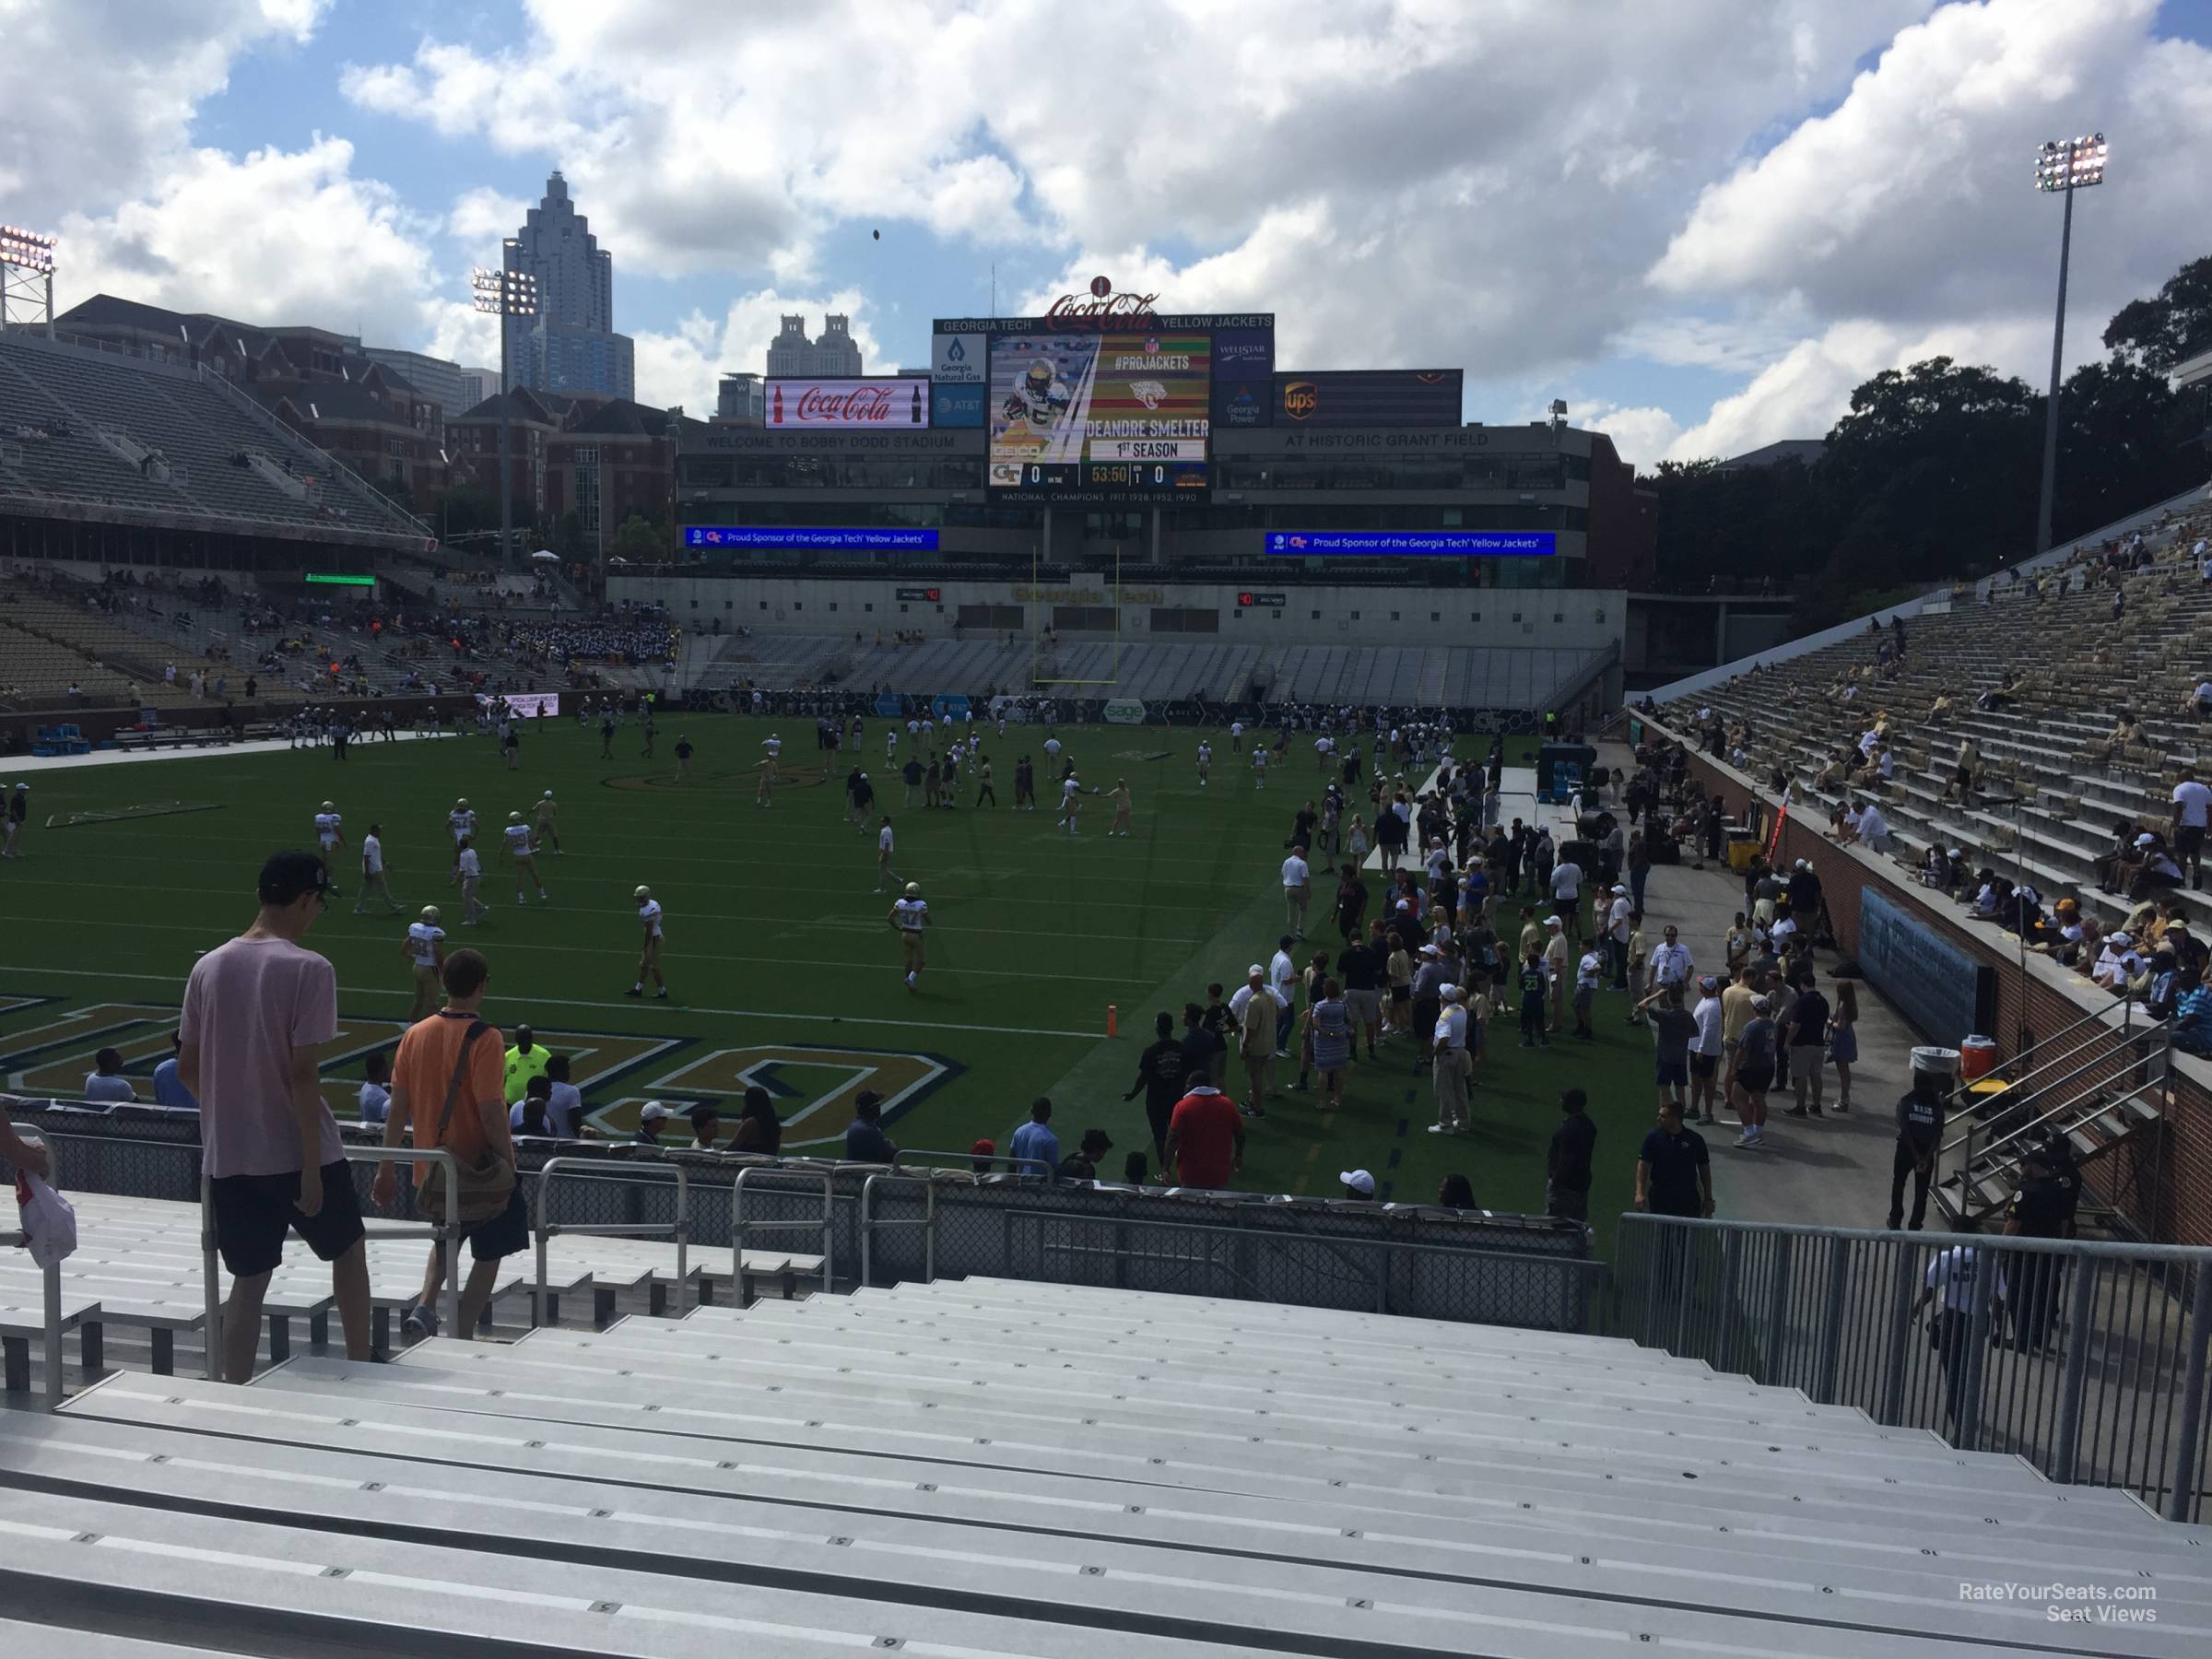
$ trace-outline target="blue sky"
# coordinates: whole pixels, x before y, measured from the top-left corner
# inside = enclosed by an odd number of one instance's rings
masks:
[[[722,369],[755,369],[780,312],[850,311],[875,367],[922,359],[931,317],[985,309],[1018,310],[1101,273],[1185,310],[1274,310],[1286,367],[1465,366],[1470,419],[1531,419],[1557,395],[1641,464],[1820,432],[1866,374],[1940,350],[2040,379],[2047,357],[2057,206],[2026,187],[2035,141],[2092,124],[2113,137],[2112,183],[2080,201],[2068,359],[2089,358],[2109,312],[2211,248],[2212,185],[2199,161],[2212,135],[2212,0],[2029,0],[1582,4],[1570,31],[1557,8],[1509,0],[1285,0],[1241,6],[1130,0],[1111,13],[1027,0],[430,5],[412,0],[117,0],[106,6],[0,1],[0,215],[64,232],[63,304],[101,288],[270,321],[312,322],[471,359],[489,350],[465,283],[558,165],[616,260],[618,325],[639,339],[640,395],[700,407]]]

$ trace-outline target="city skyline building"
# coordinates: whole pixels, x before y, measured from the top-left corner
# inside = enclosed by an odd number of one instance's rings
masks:
[[[512,386],[534,391],[631,398],[635,391],[633,339],[614,330],[612,253],[600,247],[585,216],[577,211],[561,171],[553,171],[540,202],[527,211],[524,224],[503,245],[503,269],[528,274],[536,279],[538,302],[535,315],[506,317],[508,374]]]

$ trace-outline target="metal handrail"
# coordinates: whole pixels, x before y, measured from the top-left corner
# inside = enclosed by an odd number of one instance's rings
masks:
[[[732,1260],[731,1279],[733,1286],[744,1285],[743,1257],[749,1232],[814,1231],[818,1228],[822,1240],[820,1281],[825,1291],[834,1287],[835,1201],[834,1164],[825,1163],[807,1169],[784,1164],[750,1163],[740,1169],[733,1183],[731,1204]],[[823,1207],[820,1220],[748,1221],[745,1215],[745,1188],[747,1179],[764,1171],[770,1174],[820,1182]]]
[[[458,1162],[452,1152],[442,1147],[424,1149],[384,1146],[365,1147],[347,1144],[342,1148],[345,1162],[382,1163],[435,1162],[445,1170],[446,1217],[444,1222],[414,1227],[406,1224],[364,1225],[364,1239],[428,1239],[442,1246],[446,1274],[445,1328],[460,1336],[460,1286],[457,1201]],[[220,1273],[210,1195],[210,1179],[203,1157],[199,1187],[204,1287],[206,1374],[210,1381],[220,1381],[224,1299],[219,1295]]]
[[[2198,1465],[2203,1454],[2207,1368],[2212,1362],[2212,1248],[1987,1234],[1963,1240],[1944,1234],[1631,1214],[1621,1217],[1616,1271],[1641,1265],[1645,1277],[1641,1325],[1619,1334],[1686,1357],[1711,1357],[1695,1338],[1738,1320],[1750,1327],[1744,1341],[1752,1356],[1787,1345],[1790,1313],[1783,1304],[1792,1241],[1810,1241],[1827,1248],[1827,1293],[1820,1298],[1817,1376],[1808,1392],[1821,1404],[1837,1404],[1839,1373],[1855,1375],[1863,1408],[1886,1426],[1905,1422],[1911,1327],[1931,1260],[1954,1248],[1988,1253],[1993,1261],[2046,1257],[2051,1284],[2064,1272],[2069,1283],[2065,1347],[2055,1394],[2038,1393],[2032,1410],[2048,1410],[2049,1449],[2037,1453],[2032,1441],[2002,1446],[2049,1463],[2046,1473],[2057,1480],[2082,1480],[2078,1461],[2089,1391],[2132,1386],[2143,1399],[2163,1399],[2173,1411],[2170,1434],[2138,1477],[2121,1480],[2174,1521],[2188,1521],[2199,1501]],[[2181,1306],[2178,1345],[2161,1322],[2154,1347],[2180,1360],[2179,1383],[2093,1374],[2095,1309],[2110,1296],[2098,1284],[2105,1272],[2147,1271]],[[1985,1442],[1983,1393],[1986,1367],[1994,1365],[1996,1295],[1983,1295],[1974,1307],[1948,1442],[1968,1451]],[[1717,1296],[1700,1299],[1689,1245],[1697,1233],[1720,1236],[1724,1284]],[[1762,1239],[1776,1241],[1766,1265],[1775,1283],[1762,1321],[1741,1288],[1744,1259]],[[2139,1327],[2105,1333],[2108,1357],[2148,1339]],[[1883,1250],[1896,1253],[1886,1287],[1867,1278],[1865,1264],[1881,1262]],[[2024,1273],[2006,1278],[2011,1298],[2034,1280]],[[1860,1312],[1850,1312],[1853,1282],[1861,1287]],[[1680,1258],[1671,1271],[1661,1263],[1663,1252]],[[1657,1306],[1662,1295],[1679,1300],[1672,1310]],[[1853,1350],[1848,1373],[1841,1361],[1846,1346]],[[2160,1431],[2144,1427],[2144,1447]]]
[[[61,1312],[61,1282],[59,1261],[44,1266],[41,1272],[44,1390],[49,1411],[58,1406],[63,1400],[65,1373]],[[25,1136],[26,1142],[35,1139],[47,1154],[49,1168],[47,1181],[60,1192],[58,1154],[47,1136]],[[27,1230],[0,1233],[0,1247],[28,1248],[30,1236]]]
[[[1975,1160],[1998,1156],[1989,1173],[2018,1168],[2021,1153],[2009,1149],[2034,1130],[2074,1109],[2093,1103],[2100,1086],[2093,1086],[1981,1147],[1978,1152],[1971,1151],[1955,1172],[1959,1180],[1962,1200]],[[2166,1080],[2163,1076],[2148,1079],[2098,1105],[2094,1115],[2100,1115],[2161,1088]]]
[[[924,1238],[924,1283],[934,1282],[936,1236],[936,1174],[910,1174],[894,1170],[869,1175],[864,1182],[860,1201],[861,1265],[859,1284],[864,1288],[872,1284],[873,1235],[876,1228],[922,1228]],[[873,1197],[878,1182],[892,1181],[922,1185],[924,1192],[924,1213],[920,1218],[877,1219],[873,1216]]]
[[[1938,1147],[1937,1159],[1953,1147],[1963,1145],[1965,1150],[1959,1163],[1959,1173],[1971,1169],[1976,1158],[2014,1143],[2029,1131],[2090,1097],[2101,1084],[2091,1084],[2088,1088],[2044,1112],[2031,1121],[1984,1143],[1977,1153],[1974,1144],[1978,1124],[1970,1114],[1965,1133]],[[2117,1050],[2086,1063],[2070,1073],[2031,1092],[2037,1098],[2054,1091],[2121,1057]],[[2142,1036],[2164,1036],[2166,1053],[2171,1055],[2171,1033],[2165,1026],[2147,1026],[2124,1040],[2123,1047],[2131,1046]],[[2167,1071],[2159,1076],[2128,1090],[2129,1097],[2164,1080]],[[2129,1064],[2148,1064],[2154,1050]]]
[[[688,1177],[681,1162],[670,1161],[677,1185],[676,1217],[672,1224],[559,1224],[548,1222],[548,1191],[554,1172],[564,1166],[596,1171],[583,1179],[604,1181],[638,1180],[636,1171],[592,1159],[558,1155],[543,1163],[537,1173],[537,1223],[535,1229],[535,1271],[532,1304],[532,1326],[542,1325],[548,1291],[548,1241],[553,1235],[654,1237],[672,1234],[677,1247],[675,1314],[679,1317],[684,1313],[690,1230],[688,1217]]]
[[[410,524],[427,540],[436,540],[433,526],[374,488],[358,472],[287,425],[226,378],[195,362],[193,367],[202,383],[213,383],[241,408],[292,445],[302,449],[350,483],[358,494],[372,500]],[[391,531],[371,531],[376,535],[398,534]]]
[[[2026,1087],[2033,1077],[2078,1057],[2088,1047],[2088,1041],[2019,1075],[2007,1078],[1998,1077],[2004,1070],[2044,1050],[2067,1034],[2093,1022],[2124,1044],[2155,1027],[2147,1024],[2144,1028],[2132,1029],[2128,1018],[2132,1006],[2131,999],[2124,994],[2103,1006],[2084,1016],[2024,1051],[2000,1063],[1983,1077],[1961,1083],[1945,1095],[1946,1111],[1958,1110],[1961,1102],[1969,1102],[1975,1085],[2000,1080],[2012,1089]],[[2122,1008],[2123,1025],[2116,1033],[2100,1023],[2115,1005]]]
[[[1049,1178],[1053,1172],[1053,1167],[1043,1159],[994,1153],[986,1160],[982,1154],[954,1152],[925,1148],[902,1148],[895,1154],[889,1167],[896,1170],[909,1161],[941,1160],[947,1166],[971,1167],[979,1160],[1031,1166]],[[1025,1171],[1010,1171],[1016,1174]]]

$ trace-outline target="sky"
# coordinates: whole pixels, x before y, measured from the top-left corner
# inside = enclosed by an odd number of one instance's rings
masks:
[[[638,396],[709,413],[720,372],[759,370],[780,314],[849,312],[872,371],[926,363],[932,317],[1030,311],[1100,275],[1178,312],[1275,312],[1282,369],[1464,367],[1467,419],[1537,419],[1556,397],[1641,467],[1825,433],[1868,375],[1939,353],[2046,381],[2062,205],[2030,187],[2037,144],[2095,130],[2111,139],[2110,182],[2077,199],[2066,363],[2095,359],[2109,315],[2212,245],[2212,0],[0,0],[0,219],[60,235],[58,306],[103,292],[267,324],[318,324],[386,346],[496,364],[496,335],[468,304],[469,268],[490,264],[557,167],[615,263],[617,326],[636,338]]]

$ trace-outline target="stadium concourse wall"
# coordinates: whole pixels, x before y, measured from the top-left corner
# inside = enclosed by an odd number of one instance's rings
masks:
[[[804,577],[777,572],[609,577],[608,601],[665,604],[672,620],[688,630],[747,626],[758,633],[864,634],[919,629],[936,637],[960,626],[982,637],[993,632],[1036,633],[1048,627],[1075,639],[1113,636],[1189,644],[1588,649],[1619,648],[1626,637],[1629,594],[1618,589],[1391,585],[1294,585],[1257,566],[1239,582],[1114,582],[1111,567],[1054,583],[888,574],[883,577]],[[1243,606],[1244,596],[1282,600],[1281,604]]]
[[[894,1167],[525,1138],[517,1146],[536,1222],[671,1229],[677,1220],[677,1167],[688,1178],[690,1265],[725,1277],[738,1218],[738,1174],[747,1246],[829,1257],[834,1288],[974,1275],[1185,1293],[1559,1331],[1605,1329],[1611,1315],[1588,1227],[1548,1218],[1254,1194],[1200,1193],[974,1173],[964,1157],[948,1169],[911,1162]],[[194,1111],[44,1101],[15,1114],[56,1145],[69,1190],[194,1203],[198,1199],[199,1125]],[[381,1146],[381,1134],[347,1125],[340,1130],[350,1145]],[[562,1177],[544,1190],[534,1177],[557,1154]],[[366,1214],[371,1165],[351,1165]],[[397,1218],[415,1220],[411,1190],[399,1194]]]
[[[1684,745],[1690,777],[1719,800],[1732,821],[1752,827],[1760,847],[1780,864],[1806,858],[1818,875],[1841,959],[1858,959],[1862,900],[1873,890],[1922,924],[1935,939],[1961,952],[1994,976],[1994,1009],[1988,1035],[2005,1058],[2019,1053],[2023,1031],[2032,1042],[2099,1016],[2116,1033],[2123,1025],[2109,995],[2045,956],[2020,952],[2017,936],[1966,924],[1959,909],[1917,882],[1888,857],[1834,841],[1818,811],[1793,813],[1750,777],[1698,748],[1694,739],[1642,714],[1629,720],[1631,743],[1648,734]],[[2087,1171],[2091,1187],[2146,1241],[2162,1243],[2212,1245],[2212,1064],[2174,1052],[2171,1056],[2162,1132],[2131,1137]],[[1899,1008],[1929,1039],[1951,1045],[1959,1033],[1926,1030],[1913,1006]]]

